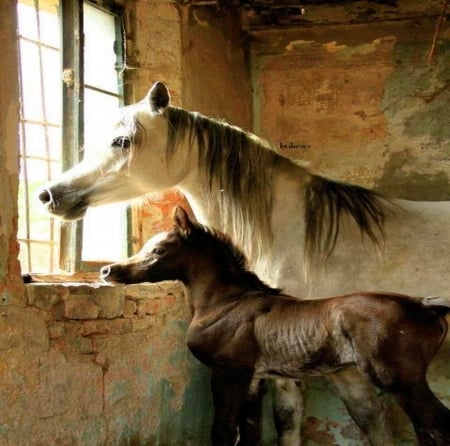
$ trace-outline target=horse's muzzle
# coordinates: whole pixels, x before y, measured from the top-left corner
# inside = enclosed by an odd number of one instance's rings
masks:
[[[51,191],[48,189],[44,189],[39,193],[38,197],[41,202],[42,203],[47,206],[51,205],[51,204],[53,201],[53,197]]]
[[[68,193],[68,192],[63,189],[54,187],[46,187],[41,190],[38,195],[38,199],[46,208],[49,213],[62,219],[68,221],[77,220],[83,218],[88,207],[87,201],[78,195]]]

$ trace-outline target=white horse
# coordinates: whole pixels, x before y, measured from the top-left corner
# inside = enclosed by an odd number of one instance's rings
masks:
[[[81,218],[88,207],[130,199],[175,186],[185,195],[199,221],[226,231],[244,250],[251,261],[251,266],[264,281],[293,295],[306,296],[330,295],[350,292],[362,286],[367,290],[384,290],[415,295],[447,295],[450,288],[450,206],[448,202],[416,202],[400,200],[387,200],[364,188],[328,180],[312,174],[304,167],[272,150],[267,143],[237,127],[170,105],[169,92],[164,84],[156,82],[142,102],[124,108],[107,145],[96,160],[85,160],[44,187],[39,197],[51,213],[67,220]],[[373,386],[350,367],[330,376],[351,415],[370,444],[380,446],[394,444],[384,424],[384,401],[375,391]],[[280,446],[296,446],[300,445],[300,423],[303,405],[299,388],[292,380],[275,380],[274,411]]]

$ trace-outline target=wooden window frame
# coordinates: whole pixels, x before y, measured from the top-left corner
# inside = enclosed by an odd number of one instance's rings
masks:
[[[68,170],[81,161],[83,152],[84,116],[84,91],[86,87],[103,94],[113,95],[118,99],[120,106],[124,105],[124,81],[123,77],[125,64],[123,22],[125,8],[112,0],[59,0],[59,6],[58,17],[61,31],[60,54],[62,66],[62,97],[61,138],[62,142],[61,165],[62,171]],[[116,36],[115,49],[117,63],[115,68],[122,75],[118,77],[118,94],[96,87],[85,85],[84,80],[84,70],[83,11],[85,3],[113,15],[115,19],[115,32]],[[60,227],[59,238],[59,261],[55,261],[61,270],[70,273],[82,271],[97,271],[102,262],[82,261],[82,251],[83,221],[64,222]],[[27,162],[26,145],[24,141],[23,145],[25,200],[28,204],[30,199],[27,185],[28,179],[26,171]],[[131,225],[131,212],[127,211],[126,221],[127,231],[124,235],[127,252],[131,252],[132,245],[129,236]],[[28,229],[22,241],[29,251],[29,244],[40,241],[31,239]],[[51,238],[41,242],[51,246],[58,245],[58,241],[53,232]],[[30,226],[29,206],[25,204],[26,229]],[[39,0],[29,0],[30,4],[35,4],[36,12],[42,10]],[[20,131],[25,139],[24,126],[27,120],[21,117]],[[33,260],[28,252],[28,269],[33,268]],[[52,219],[48,224],[55,225]],[[46,121],[43,125],[49,125]],[[50,157],[47,162],[51,162]]]

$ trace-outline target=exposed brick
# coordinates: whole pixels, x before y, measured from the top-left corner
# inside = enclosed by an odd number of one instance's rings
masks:
[[[99,309],[99,317],[102,318],[110,319],[122,316],[124,310],[124,306],[125,300],[123,294],[119,293],[112,290],[105,289],[100,291],[96,293],[93,297],[94,302],[98,305]]]
[[[123,316],[126,318],[130,318],[134,316],[137,310],[137,306],[136,302],[130,299],[126,299],[124,305]]]
[[[85,296],[80,296],[72,296],[65,301],[64,316],[69,319],[88,320],[97,319],[99,315],[100,311],[99,306]]]
[[[132,331],[132,325],[130,319],[115,319],[113,320],[103,320],[87,321],[82,324],[80,332],[82,336],[87,336],[97,334],[120,334],[130,332]]]
[[[65,327],[63,322],[55,321],[48,323],[48,330],[50,339],[55,339],[60,337],[64,335],[65,331]]]

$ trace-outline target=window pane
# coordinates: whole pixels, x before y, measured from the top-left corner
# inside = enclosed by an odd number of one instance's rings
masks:
[[[23,117],[25,119],[39,121],[43,121],[44,119],[42,96],[40,88],[41,83],[39,50],[39,46],[36,44],[31,42],[20,40],[20,60],[22,97]]]
[[[92,150],[96,150],[104,144],[109,142],[111,133],[107,132],[110,128],[112,133],[112,124],[119,108],[119,98],[105,94],[86,88],[84,95],[84,131],[85,129],[84,140],[85,150],[88,152]]]
[[[62,90],[61,67],[60,52],[56,50],[43,47],[42,52],[43,87],[44,91],[43,99],[45,108],[46,120],[51,123],[57,125],[61,125],[61,120],[62,112],[61,108],[62,104]]]
[[[115,16],[85,3],[84,8],[84,33],[85,37],[84,60],[85,78],[84,101],[84,156],[89,156],[109,144],[112,130],[112,126],[121,102],[119,95],[118,80],[116,65],[117,58],[114,49],[116,38]],[[82,261],[115,261],[127,256],[126,229],[126,206],[121,203],[89,209],[83,221]],[[95,90],[96,88],[112,94],[108,94]]]
[[[19,208],[18,235],[20,246],[19,258],[23,272],[49,272],[57,269],[58,257],[59,225],[47,214],[37,198],[38,191],[44,182],[48,181],[61,170],[61,89],[60,37],[60,31],[58,15],[58,0],[19,0],[18,5],[20,74],[21,97],[20,104],[20,166],[18,208]]]
[[[43,158],[47,159],[49,158],[53,161],[58,161],[58,167],[61,156],[61,129],[58,127],[46,126],[39,124],[24,122],[24,137],[21,143],[24,150],[24,154],[28,157]],[[59,166],[56,171],[52,169],[52,175],[59,173]]]
[[[30,3],[31,4],[26,4],[22,2],[18,2],[18,22],[19,34],[24,37],[34,40],[38,40],[37,21],[34,5]]]
[[[60,48],[60,37],[59,24],[58,9],[59,5],[57,0],[39,0],[40,10],[39,14],[40,28],[39,27],[40,34],[40,40],[45,44],[56,48]]]
[[[59,256],[58,249],[57,245],[51,245],[40,243],[30,242],[30,255],[34,273],[47,273],[53,269],[52,266],[56,263]]]
[[[127,248],[125,239],[126,229],[126,205],[122,204],[112,204],[94,208],[89,208],[84,220],[83,231],[83,240],[82,259],[85,261],[103,261],[108,262],[120,260],[127,256]]]
[[[85,84],[115,93],[118,93],[118,88],[117,75],[115,68],[117,59],[114,49],[116,37],[114,16],[90,5],[85,3],[84,6],[84,26],[85,48],[84,54],[85,78]]]
[[[24,37],[36,41],[40,41],[47,45],[59,48],[60,42],[58,16],[58,10],[59,4],[58,0],[38,0],[35,4],[35,0],[20,0],[18,3],[18,16],[19,34]],[[38,10],[38,14],[36,14],[36,5]]]

